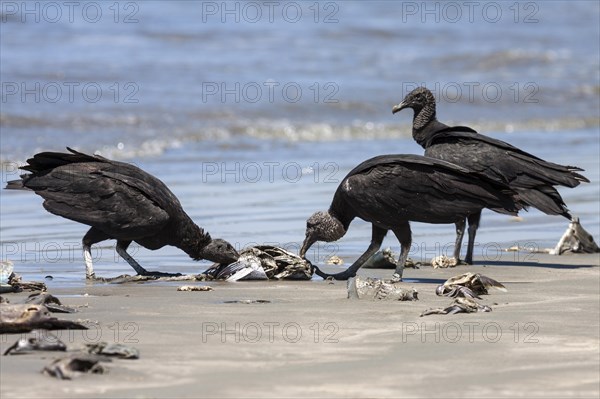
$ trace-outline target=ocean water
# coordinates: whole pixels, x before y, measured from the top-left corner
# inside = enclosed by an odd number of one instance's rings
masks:
[[[314,211],[327,208],[337,184],[352,167],[368,157],[384,153],[423,153],[410,137],[411,111],[392,116],[391,109],[413,87],[424,84],[436,93],[440,121],[471,126],[554,162],[581,166],[592,183],[560,191],[568,205],[597,240],[600,235],[600,162],[600,53],[600,4],[594,1],[508,2],[278,2],[77,2],[69,6],[60,2],[2,2],[0,12],[0,79],[2,86],[0,109],[0,158],[4,183],[18,176],[17,166],[37,151],[73,148],[131,162],[161,178],[178,195],[189,215],[214,236],[227,239],[239,247],[267,241],[296,250],[303,239],[305,219]],[[49,274],[61,283],[80,283],[84,272],[79,243],[87,227],[44,212],[40,198],[30,193],[0,191],[2,259],[13,259],[17,271],[38,278]],[[477,241],[476,256],[519,260],[524,254],[498,253],[498,249],[517,244],[552,248],[568,224],[565,219],[530,211],[521,222],[486,210]],[[413,224],[413,258],[427,258],[445,250],[454,240],[453,226]],[[369,245],[370,226],[355,220],[347,236],[337,244],[317,246],[310,257],[320,262],[335,253],[350,262]],[[134,256],[149,269],[193,272],[203,268],[172,247],[153,252],[133,247]],[[94,252],[98,272],[106,276],[131,271],[128,265],[117,257],[110,242],[105,242]],[[398,247],[392,236],[383,244]]]

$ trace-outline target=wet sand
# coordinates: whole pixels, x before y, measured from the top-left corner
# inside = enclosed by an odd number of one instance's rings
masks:
[[[346,300],[346,282],[265,282],[209,283],[215,290],[207,292],[177,292],[178,283],[153,283],[120,285],[90,284],[51,290],[67,305],[88,305],[75,314],[58,316],[97,322],[88,332],[55,332],[72,350],[88,342],[109,341],[136,346],[142,354],[140,360],[116,360],[108,364],[108,375],[87,375],[72,381],[60,381],[40,374],[40,370],[61,354],[52,351],[0,357],[1,398],[58,397],[243,397],[597,397],[600,393],[599,299],[600,283],[599,255],[569,255],[558,257],[536,254],[521,262],[503,261],[441,270],[429,267],[405,270],[405,285],[419,290],[419,302],[379,302]],[[493,291],[481,301],[493,307],[492,313],[419,316],[424,309],[447,306],[452,299],[435,296],[434,287],[449,277],[468,271],[477,271],[504,283],[509,292]],[[363,276],[390,277],[390,270],[360,270]],[[2,352],[20,336],[2,334],[0,346]],[[236,299],[268,300],[262,304],[224,303]],[[25,294],[7,295],[13,303]],[[340,268],[331,266],[324,269],[332,271]]]

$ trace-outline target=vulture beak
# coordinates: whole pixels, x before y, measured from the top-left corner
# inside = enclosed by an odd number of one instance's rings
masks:
[[[305,255],[308,250],[316,241],[309,235],[307,235],[304,241],[300,250],[299,255],[301,258],[305,258]]]
[[[408,107],[408,103],[407,105],[403,100],[402,102],[396,105],[392,108],[392,113],[394,114]]]

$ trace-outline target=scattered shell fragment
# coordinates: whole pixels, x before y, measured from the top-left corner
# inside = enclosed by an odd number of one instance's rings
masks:
[[[185,285],[177,288],[177,291],[209,291],[213,290],[213,288],[209,286],[199,286]]]
[[[335,265],[340,265],[344,263],[343,259],[338,256],[334,255],[328,259],[326,263],[328,264]]]
[[[456,258],[452,257],[448,257],[444,255],[439,255],[441,256],[434,257],[431,261],[431,265],[432,265],[434,269],[439,268],[443,268],[454,267],[458,264]]]
[[[364,279],[358,276],[349,279],[347,283],[348,298],[353,299],[365,299],[399,301],[407,301],[418,300],[417,290],[413,288],[403,288],[400,282],[394,282],[387,280],[368,278]]]

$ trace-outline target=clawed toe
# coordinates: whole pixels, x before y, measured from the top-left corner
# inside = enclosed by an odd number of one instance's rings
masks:
[[[314,273],[321,277],[325,280],[325,279],[332,278],[339,281],[347,280],[350,278],[355,276],[357,274],[353,273],[343,272],[335,274],[328,274],[321,271],[318,267],[314,266]]]

